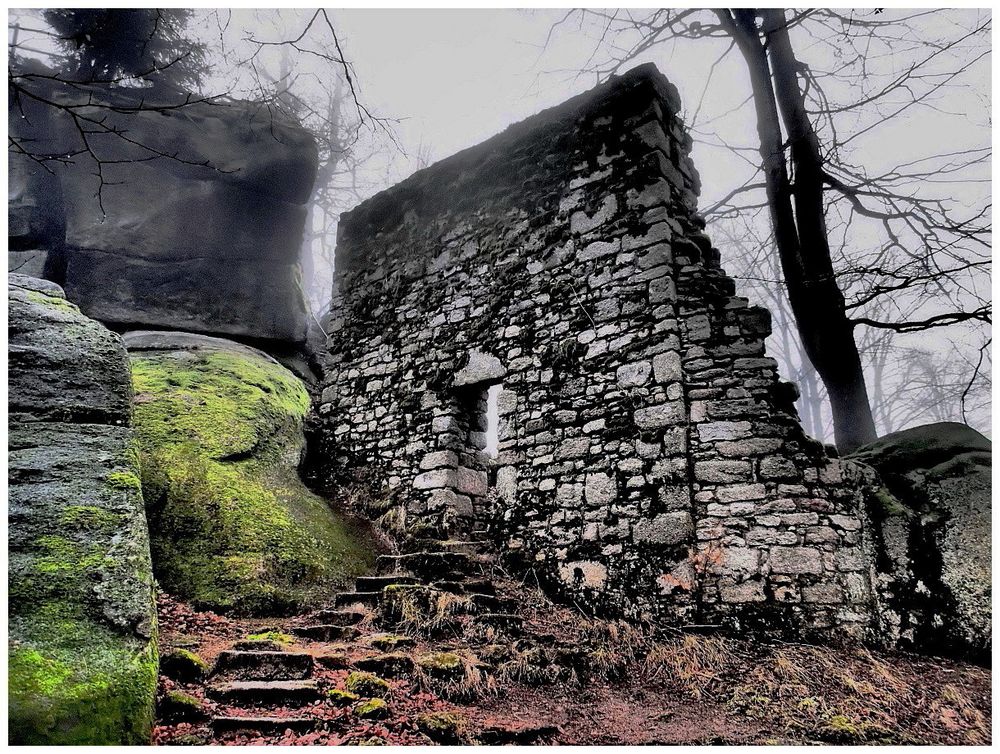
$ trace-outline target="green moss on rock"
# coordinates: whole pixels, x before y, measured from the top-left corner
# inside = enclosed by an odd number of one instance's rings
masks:
[[[355,714],[362,719],[371,719],[378,720],[388,718],[389,711],[388,704],[382,699],[378,698],[374,698],[357,703],[354,708]]]
[[[208,663],[197,654],[187,649],[181,648],[175,648],[162,656],[160,660],[161,673],[176,681],[184,683],[199,681],[205,676],[209,669]]]
[[[360,700],[360,695],[339,689],[332,689],[327,692],[327,697],[330,702],[337,706],[349,706],[354,704]]]
[[[20,540],[11,555],[8,670],[10,742],[31,745],[148,745],[152,726],[158,671],[152,579],[141,499],[134,489],[114,490],[101,475],[79,476],[68,464],[72,458],[90,458],[80,450],[82,437],[52,434],[51,438],[36,430],[36,441],[45,447],[47,461],[66,472],[68,478],[49,483],[50,498],[35,498],[34,508],[48,512],[44,529],[31,541]],[[122,457],[110,453],[114,474],[133,475]],[[109,438],[100,441],[109,451],[123,446]],[[87,503],[62,502],[69,498]]]
[[[120,337],[80,313],[53,283],[12,275],[9,284],[10,347],[8,452],[8,743],[18,745],[138,745],[150,743],[157,681],[156,619],[147,530],[138,482],[138,466],[130,448],[131,385],[128,362]]]
[[[874,499],[878,506],[880,512],[885,516],[903,516],[908,517],[913,515],[913,511],[908,508],[884,486],[879,488],[873,493]]]
[[[465,663],[459,655],[449,652],[440,652],[422,655],[417,659],[417,663],[421,669],[429,675],[441,679],[456,679],[462,677],[465,672]]]
[[[154,716],[153,702],[157,681],[157,662],[155,646],[151,644],[141,651],[130,651],[130,643],[97,625],[89,625],[79,617],[46,621],[45,629],[21,627],[21,632],[41,636],[48,630],[48,640],[35,641],[30,646],[10,641],[8,658],[9,739],[13,743],[35,745],[133,745],[148,744]]]
[[[189,694],[174,689],[165,693],[161,699],[158,707],[160,717],[170,722],[183,721],[196,721],[204,718],[206,714],[201,700]]]
[[[390,686],[386,681],[373,674],[359,671],[348,673],[345,684],[348,691],[361,697],[370,698],[381,698],[387,696],[390,692]]]
[[[277,631],[266,631],[266,632],[251,634],[245,638],[249,641],[264,641],[271,642],[277,645],[286,646],[293,644],[296,641],[294,637],[288,634]]]
[[[434,742],[445,744],[455,744],[460,742],[465,725],[465,717],[453,712],[431,712],[418,715],[416,721],[418,729]]]
[[[332,588],[369,569],[375,550],[365,531],[334,512],[326,502],[306,489],[296,473],[303,446],[303,422],[310,400],[301,382],[286,369],[262,356],[236,352],[138,352],[131,358],[135,403],[134,417],[142,468],[142,484],[150,524],[154,569],[164,589],[191,601],[199,607],[242,614],[278,614],[314,604]]]
[[[396,649],[412,647],[417,643],[412,637],[395,634],[378,634],[370,638],[371,645],[376,648],[385,651],[391,651]]]

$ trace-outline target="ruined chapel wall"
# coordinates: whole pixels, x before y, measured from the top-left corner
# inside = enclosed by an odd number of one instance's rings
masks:
[[[644,66],[415,175],[342,217],[330,341],[330,370],[319,408],[321,447],[329,475],[339,483],[352,479],[398,494],[410,521],[468,530],[492,523],[510,554],[556,591],[601,610],[677,623],[725,622],[750,628],[760,616],[795,633],[865,632],[872,618],[853,487],[839,482],[840,466],[804,437],[762,342],[769,330],[768,313],[735,296],[695,212],[698,186],[675,90],[656,71]],[[468,427],[469,407],[488,383],[502,381],[499,457],[491,462],[478,450],[480,427]]]

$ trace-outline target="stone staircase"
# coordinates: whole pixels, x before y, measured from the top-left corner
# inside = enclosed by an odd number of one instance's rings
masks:
[[[452,628],[460,633],[477,624],[514,638],[522,632],[522,618],[512,613],[512,600],[499,596],[491,575],[496,561],[488,542],[423,540],[411,543],[404,553],[378,556],[375,574],[356,578],[353,591],[337,594],[331,606],[314,612],[306,622],[288,629],[296,638],[307,641],[309,652],[292,650],[271,641],[242,640],[218,655],[205,694],[221,708],[239,708],[242,714],[218,713],[209,722],[216,735],[242,731],[262,735],[277,734],[289,729],[299,733],[313,730],[325,721],[311,713],[309,707],[326,698],[326,690],[313,677],[317,664],[327,667],[332,656],[325,656],[321,645],[356,641],[381,652],[350,662],[350,669],[370,672],[388,678],[407,678],[417,673],[417,661],[405,651],[413,649],[418,641],[411,636],[378,632],[395,628],[383,609],[387,601],[409,589],[425,598],[448,594],[459,596],[463,608]],[[291,709],[302,709],[302,715],[289,714]]]
[[[356,579],[354,591],[336,594],[333,608],[319,611],[313,615],[317,622],[296,629],[296,634],[304,638],[326,641],[347,640],[357,636],[356,624],[365,612],[377,609],[386,600],[386,590],[417,589],[462,595],[471,605],[470,616],[480,624],[498,626],[514,632],[521,627],[521,618],[508,612],[511,606],[496,594],[496,588],[490,576],[496,557],[489,542],[456,540],[418,540],[409,543],[408,551],[400,554],[382,555],[377,558],[375,575],[363,576]]]
[[[246,716],[216,715],[211,718],[210,724],[215,734],[239,731],[253,731],[261,734],[278,733],[290,729],[300,733],[315,728],[318,720],[309,716],[279,716],[266,714],[269,708],[294,708],[314,703],[322,699],[322,690],[312,678],[315,660],[311,654],[286,650],[278,644],[268,641],[240,641],[232,649],[221,652],[216,661],[210,682],[206,689],[206,696],[217,703],[252,709],[258,713]]]

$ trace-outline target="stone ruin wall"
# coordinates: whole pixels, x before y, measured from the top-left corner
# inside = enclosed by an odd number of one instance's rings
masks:
[[[675,89],[654,68],[644,66],[429,168],[342,216],[329,343],[329,370],[319,408],[319,451],[328,481],[360,483],[402,500],[409,525],[428,524],[454,533],[489,529],[515,566],[532,569],[543,585],[589,609],[674,624],[724,624],[732,629],[806,638],[873,636],[872,558],[862,538],[865,525],[853,466],[828,458],[820,444],[804,436],[793,409],[794,387],[779,381],[775,362],[763,353],[770,315],[736,295],[695,211],[699,187]],[[499,383],[499,456],[491,460],[484,452],[484,391]]]

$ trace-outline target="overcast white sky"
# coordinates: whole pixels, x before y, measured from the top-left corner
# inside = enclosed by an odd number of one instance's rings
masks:
[[[409,158],[403,158],[387,144],[380,145],[380,156],[394,160],[391,168],[372,167],[366,194],[371,194],[407,176],[416,166],[414,158],[421,147],[435,161],[487,139],[512,124],[598,84],[595,74],[579,74],[595,49],[596,26],[574,22],[561,25],[544,45],[554,22],[566,15],[566,10],[371,10],[330,10],[347,58],[352,60],[364,103],[379,115],[400,120],[394,129]],[[744,61],[734,48],[717,64],[708,89],[709,70],[728,46],[728,40],[668,40],[626,67],[651,60],[678,87],[684,106],[683,116],[695,139],[693,158],[702,178],[702,209],[752,176],[760,158],[755,152],[756,120],[749,94],[749,82]],[[950,86],[930,108],[915,109],[888,125],[876,128],[859,143],[853,160],[871,174],[927,154],[988,146],[991,138],[990,61],[987,57],[959,87]],[[233,11],[230,33],[235,41],[246,35],[278,41],[295,37],[313,11]],[[988,17],[989,10],[940,11],[925,20],[924,37],[949,36]],[[932,187],[959,205],[975,206],[990,191],[986,169],[981,183],[965,181]],[[793,37],[800,59],[820,68],[837,64],[837,43]],[[884,71],[896,69],[913,59],[888,55],[872,61]],[[832,100],[856,100],[857,92],[826,82]],[[945,345],[952,333],[935,332],[912,339],[924,344]],[[849,253],[867,240],[857,234],[845,248]],[[717,136],[746,151],[736,152],[715,143]],[[205,28],[210,44],[218,45],[217,29]],[[849,131],[859,124],[843,117],[840,127]],[[870,108],[859,111],[858,119],[873,118]],[[317,277],[317,289],[328,290],[327,280]],[[301,56],[297,66],[308,67],[309,56]]]
[[[576,74],[594,49],[594,29],[580,30],[575,22],[558,28],[544,53],[542,48],[553,22],[565,15],[565,10],[337,10],[334,15],[349,57],[353,60],[367,100],[385,115],[407,119],[397,126],[403,144],[412,151],[420,144],[429,145],[435,160],[482,141],[510,124],[595,86],[595,76]],[[936,117],[926,110],[876,133],[868,159],[872,166],[910,157],[926,141],[945,138],[957,147],[982,142],[984,125],[988,126],[988,104],[969,91],[953,94],[953,107],[969,114],[965,121]],[[703,39],[662,45],[641,60],[652,60],[681,91],[689,126],[712,64],[727,46],[724,41]],[[739,54],[734,50],[718,65],[698,119],[701,123],[742,103],[749,90],[748,76]],[[733,169],[744,172],[749,166],[726,150],[698,144],[693,158],[702,174],[706,197],[716,196],[733,186]],[[755,116],[749,103],[734,117],[726,119],[724,135],[732,142],[752,147],[755,137]],[[965,11],[963,21],[973,17],[976,11]],[[989,62],[980,67],[988,80]],[[812,51],[805,49],[800,54],[807,61]]]

